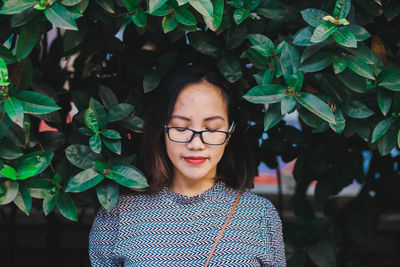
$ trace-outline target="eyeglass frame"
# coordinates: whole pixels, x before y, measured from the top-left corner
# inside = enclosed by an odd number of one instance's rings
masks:
[[[173,142],[180,143],[190,143],[193,139],[196,134],[199,134],[201,141],[205,144],[210,145],[214,145],[216,146],[225,144],[226,141],[229,137],[234,131],[235,122],[233,121],[231,126],[228,131],[212,130],[206,130],[198,131],[185,127],[170,127],[166,125],[164,125],[164,129],[167,134],[169,140]],[[191,138],[186,141],[180,141],[172,140],[170,136],[169,131],[171,129],[177,129],[175,128],[186,129],[192,131],[192,134]],[[219,132],[227,134],[224,140],[221,144],[211,144],[204,141],[203,136],[202,137],[203,132]]]

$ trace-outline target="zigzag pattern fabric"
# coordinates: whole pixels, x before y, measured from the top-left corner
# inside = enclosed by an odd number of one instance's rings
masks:
[[[134,193],[127,195],[121,195],[116,206],[111,212],[106,212],[102,207],[98,212],[94,220],[89,237],[89,255],[92,266],[204,266],[210,251],[236,199],[238,192],[220,180],[215,183],[211,188],[199,195],[189,197],[175,192],[166,187],[156,193]],[[276,210],[270,201],[253,193],[244,192],[228,225],[212,256],[209,266],[286,266],[282,233],[281,221]]]

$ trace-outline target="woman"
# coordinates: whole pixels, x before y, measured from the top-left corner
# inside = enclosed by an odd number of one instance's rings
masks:
[[[143,162],[149,185],[148,192],[134,193],[121,196],[116,207],[109,214],[101,208],[94,221],[89,238],[89,251],[92,266],[203,266],[207,264],[211,266],[286,266],[280,219],[273,205],[265,198],[243,190],[252,186],[254,173],[244,140],[244,128],[239,118],[240,114],[234,103],[235,99],[223,79],[213,72],[200,68],[188,67],[177,72],[160,86],[159,95],[145,129],[143,147]]]

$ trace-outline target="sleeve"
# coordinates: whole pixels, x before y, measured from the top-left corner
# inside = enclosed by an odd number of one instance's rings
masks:
[[[118,237],[119,219],[118,204],[112,211],[106,212],[104,208],[101,207],[96,216],[93,222],[89,236],[89,255],[90,261],[92,266],[103,266],[101,267],[122,266],[115,254],[114,249]]]
[[[262,266],[275,267],[286,267],[286,262],[282,229],[282,224],[278,214],[275,208],[271,202],[267,200],[266,208],[263,213],[261,225],[261,241],[263,254],[262,261]]]

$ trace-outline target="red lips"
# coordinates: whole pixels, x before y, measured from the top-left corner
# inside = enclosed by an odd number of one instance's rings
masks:
[[[207,158],[205,157],[196,157],[193,156],[189,157],[184,157],[184,160],[189,163],[192,164],[200,164],[205,162]]]

